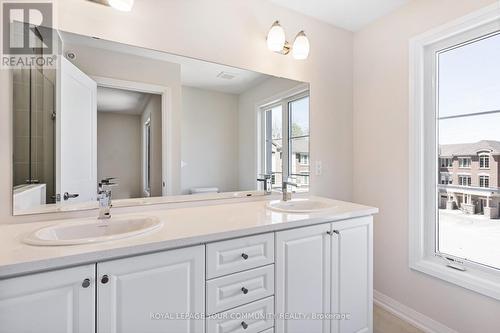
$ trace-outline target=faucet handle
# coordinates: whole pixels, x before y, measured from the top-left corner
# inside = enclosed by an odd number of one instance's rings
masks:
[[[283,181],[283,185],[284,187],[288,185],[295,187],[299,187],[300,186],[296,183],[292,182],[288,180],[287,181]]]
[[[99,183],[99,187],[101,188],[105,186],[113,186],[117,185],[117,182],[112,182],[112,180],[116,180],[118,178],[111,177],[110,177],[102,179]]]
[[[103,179],[99,182],[103,185],[116,185],[116,183],[112,183],[111,181],[117,179],[114,177],[108,177]]]

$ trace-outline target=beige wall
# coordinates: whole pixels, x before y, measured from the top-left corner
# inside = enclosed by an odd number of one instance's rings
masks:
[[[97,112],[97,176],[98,181],[107,177],[119,178],[116,181],[118,185],[112,188],[113,199],[122,199],[142,197],[141,188],[141,123],[139,115],[117,113],[111,112]]]
[[[182,160],[185,164],[181,171],[181,188],[183,194],[189,194],[189,190],[194,187],[217,187],[221,192],[238,191],[238,95],[230,94],[183,86],[182,91],[182,107],[181,152]]]
[[[409,157],[408,153],[409,39],[414,36],[494,2],[490,0],[417,0],[355,34],[354,41],[354,168],[353,196],[354,201],[380,207],[380,213],[375,218],[374,230],[375,240],[374,285],[375,289],[420,312],[460,332],[477,333],[498,332],[500,325],[500,302],[409,269],[408,264],[408,165]]]

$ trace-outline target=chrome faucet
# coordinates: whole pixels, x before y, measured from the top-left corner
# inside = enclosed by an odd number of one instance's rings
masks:
[[[289,180],[285,180],[287,181],[283,181],[282,186],[282,193],[283,195],[282,200],[286,202],[287,201],[291,200],[291,195],[293,193],[288,191],[288,186],[291,186],[298,187],[298,184],[294,183]]]
[[[258,178],[257,181],[262,182],[263,182],[264,186],[264,192],[267,196],[268,195],[272,193],[272,176],[269,174],[262,174],[261,177],[263,178]]]
[[[116,185],[116,183],[110,182],[116,178],[105,178],[99,182],[98,187],[98,194],[97,199],[99,203],[99,213],[98,220],[103,220],[111,218],[112,196],[112,191],[109,189],[107,189],[104,187]]]

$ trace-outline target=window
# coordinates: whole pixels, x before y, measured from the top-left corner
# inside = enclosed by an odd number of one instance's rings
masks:
[[[491,167],[489,157],[500,150],[500,100],[498,96],[500,71],[500,33],[499,29],[500,9],[497,5],[482,10],[412,39],[410,46],[410,84],[411,88],[410,105],[410,196],[409,200],[410,242],[410,268],[417,270],[500,300],[500,257],[498,253],[498,241],[491,237],[491,230],[500,230],[498,210],[500,203],[500,192],[488,178],[497,179],[496,175],[481,175],[476,172],[481,168]],[[442,169],[450,156],[457,156],[457,165],[463,172],[456,176],[457,186],[443,184]],[[488,150],[488,154],[477,153]]]
[[[459,158],[459,167],[462,168],[470,168],[471,166],[471,159],[470,157],[467,157],[463,158]]]
[[[483,169],[489,169],[489,163],[490,159],[488,154],[482,154],[479,156],[479,160],[480,168]]]
[[[272,175],[272,180],[273,188],[277,189],[281,189],[283,180],[290,178],[298,185],[297,191],[308,191],[309,187],[310,168],[309,145],[309,96],[307,91],[278,101],[261,108],[263,110],[265,143],[263,160],[265,173]]]
[[[467,176],[459,175],[458,180],[459,178],[459,185],[462,186],[470,186],[472,185],[471,178],[472,180],[471,176]]]
[[[298,161],[299,164],[304,165],[309,165],[309,155],[304,153],[298,153],[300,154],[295,154],[297,155],[296,157]]]
[[[475,151],[487,149],[491,146],[500,146],[500,134],[497,129],[500,123],[500,108],[500,100],[496,91],[500,88],[497,75],[500,75],[500,32],[495,32],[457,44],[444,47],[436,51],[436,64],[437,100],[435,111],[437,115],[436,126],[438,133],[436,145],[439,151],[448,153],[450,151],[459,156],[459,168],[471,169],[474,155],[474,168],[489,168],[489,154],[479,154],[479,163]],[[464,206],[455,198],[456,208],[462,213],[457,214],[450,209],[436,209],[437,230],[436,243],[436,252],[444,256],[449,255],[478,264],[500,269],[500,257],[491,255],[498,247],[488,241],[489,237],[480,227],[475,215],[482,215],[491,220],[497,218],[499,213],[481,208],[480,202],[484,199],[492,200],[495,206],[500,200],[500,194],[491,196],[490,190],[472,190],[456,189],[451,193],[457,198],[464,197]],[[470,174],[459,175],[457,184],[461,187],[471,187],[473,176],[475,181],[474,187],[484,188],[489,187],[489,179],[485,176],[475,176],[473,169]],[[464,235],[457,226],[457,222],[466,220],[468,224],[469,231]],[[484,232],[483,239],[479,243],[467,234]],[[485,128],[484,123],[492,125]],[[440,189],[436,187],[438,194]]]
[[[479,176],[479,185],[480,187],[489,188],[489,176]]]
[[[452,183],[452,175],[447,173],[441,173],[440,181],[442,185],[451,185]]]
[[[452,158],[442,158],[440,159],[441,163],[440,164],[442,168],[451,168],[452,166]]]

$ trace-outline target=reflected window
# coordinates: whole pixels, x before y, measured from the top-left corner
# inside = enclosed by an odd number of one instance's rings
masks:
[[[281,189],[282,181],[289,178],[298,185],[297,191],[308,191],[309,187],[310,168],[309,145],[309,134],[310,130],[309,121],[309,96],[307,91],[278,101],[261,108],[263,112],[264,126],[264,152],[263,160],[265,173],[271,175],[273,189]]]

